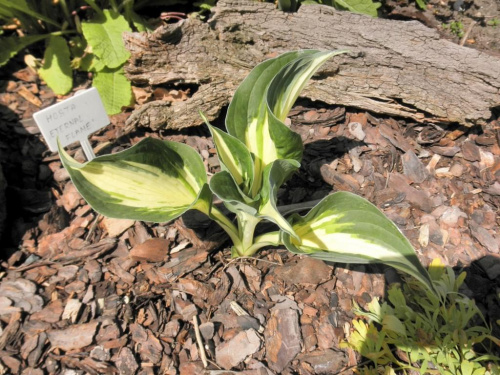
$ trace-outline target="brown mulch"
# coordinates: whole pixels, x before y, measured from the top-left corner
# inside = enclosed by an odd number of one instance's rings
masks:
[[[231,260],[226,237],[216,226],[193,212],[171,223],[156,224],[104,218],[93,211],[78,194],[57,156],[48,151],[32,118],[32,113],[58,100],[28,69],[20,69],[2,83],[0,98],[0,159],[9,185],[7,192],[9,215],[3,238],[4,259],[0,269],[0,374],[294,374],[323,374],[348,373],[358,359],[353,352],[339,350],[339,343],[349,334],[353,300],[364,307],[374,296],[383,296],[386,282],[394,280],[394,272],[386,267],[333,264],[292,255],[282,248],[262,250],[255,258]],[[382,209],[411,241],[424,265],[439,257],[445,264],[469,271],[464,292],[474,298],[491,324],[500,318],[500,304],[497,293],[500,283],[500,233],[500,122],[494,119],[483,129],[410,123],[400,119],[378,117],[356,110],[299,101],[290,114],[292,128],[302,136],[305,144],[304,160],[300,170],[279,193],[281,205],[322,198],[333,191],[346,190],[362,195]],[[199,151],[210,173],[219,169],[214,147],[206,129],[198,128],[181,133],[165,132],[153,133],[141,128],[131,135],[123,133],[127,112],[112,117],[112,124],[90,138],[96,153],[108,153],[127,148],[146,136],[185,142]],[[189,92],[161,92],[161,100],[182,100]],[[85,158],[77,144],[68,152],[81,161]],[[500,337],[498,324],[494,333]]]

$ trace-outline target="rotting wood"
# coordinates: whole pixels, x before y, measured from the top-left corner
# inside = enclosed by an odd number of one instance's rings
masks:
[[[155,101],[139,106],[128,120],[128,129],[138,125],[154,129],[165,128],[178,129],[203,123],[198,112],[203,111],[211,121],[218,117],[223,107],[227,105],[237,86],[257,63],[283,52],[299,48],[350,49],[349,55],[338,56],[328,62],[303,93],[304,97],[332,105],[351,106],[376,113],[409,118],[422,122],[455,122],[467,126],[484,123],[492,116],[491,109],[500,106],[500,59],[473,49],[462,47],[440,38],[437,32],[415,21],[407,22],[372,18],[347,12],[340,12],[325,6],[302,6],[296,14],[284,13],[275,9],[273,4],[238,0],[220,0],[214,10],[214,14],[207,24],[192,18],[176,24],[161,27],[151,34],[133,33],[125,35],[125,42],[132,55],[125,72],[134,84],[163,85],[193,85],[198,88],[189,100],[172,103]]]

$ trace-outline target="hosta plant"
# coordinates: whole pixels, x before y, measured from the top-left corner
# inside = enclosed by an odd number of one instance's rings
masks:
[[[358,369],[359,374],[395,374],[396,370],[406,373],[457,375],[492,375],[499,374],[499,358],[494,354],[499,351],[500,340],[492,335],[492,329],[488,325],[474,301],[458,291],[466,276],[464,271],[457,277],[451,267],[445,267],[437,260],[431,264],[429,271],[436,293],[430,292],[409,277],[402,286],[394,285],[388,290],[388,301],[381,303],[375,297],[366,310],[362,310],[356,305],[356,315],[367,318],[368,322],[357,318],[353,322],[354,331],[342,346],[354,349],[374,364]]]
[[[295,213],[289,217],[284,216],[277,205],[277,191],[300,166],[303,146],[300,136],[292,131],[284,124],[287,114],[308,80],[327,59],[347,51],[320,52],[314,49],[287,53],[259,64],[239,86],[228,109],[225,123],[227,132],[208,124],[220,159],[221,170],[208,181],[201,157],[195,150],[184,144],[147,138],[123,152],[102,156],[84,164],[77,163],[60,147],[61,158],[75,185],[82,195],[95,210],[106,216],[156,222],[166,222],[178,217],[190,209],[199,210],[220,224],[233,242],[232,253],[234,257],[252,255],[262,247],[283,245],[293,253],[304,254],[325,260],[352,263],[385,263],[413,276],[432,289],[430,277],[419,261],[411,245],[395,225],[374,206],[363,198],[347,192],[338,192],[325,198],[303,217]],[[259,234],[255,228],[263,221],[275,223],[275,231]],[[214,193],[233,215],[227,217],[212,201]]]

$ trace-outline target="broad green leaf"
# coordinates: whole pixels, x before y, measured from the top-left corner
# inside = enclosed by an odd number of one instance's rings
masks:
[[[102,99],[107,113],[111,115],[121,112],[123,106],[131,105],[132,99],[132,91],[130,82],[124,75],[123,66],[116,69],[105,69],[94,74],[93,86],[97,88]]]
[[[287,233],[283,233],[284,245],[293,253],[309,255],[313,257],[328,261],[347,263],[384,263],[409,274],[434,291],[433,285],[429,275],[420,262],[411,244],[395,225],[376,207],[366,200],[354,194],[346,192],[337,192],[325,198],[304,217],[293,215],[290,222],[300,241],[290,237]]]
[[[100,156],[84,164],[78,163],[67,154],[63,148],[59,147],[60,157],[75,186],[87,202],[98,212],[108,217],[157,222],[165,222],[174,219],[190,209],[197,209],[209,215],[211,200],[211,193],[206,182],[206,172],[201,158],[195,150],[184,144],[150,138],[146,138],[136,145],[124,151],[110,155]]]
[[[279,226],[281,230],[285,231],[292,236],[297,236],[290,224],[280,213],[277,207],[277,194],[279,189],[286,180],[301,166],[296,160],[274,160],[264,171],[264,176],[262,189],[258,216],[265,218],[273,222]]]
[[[80,61],[80,69],[84,71],[93,72],[95,73],[105,71],[110,71],[109,67],[108,70],[105,65],[102,61],[102,60],[92,53],[88,53],[84,55]],[[122,69],[121,67],[116,70],[119,71]]]
[[[40,76],[54,92],[55,94],[62,95],[66,94],[73,88],[73,81],[70,57],[70,51],[65,39],[59,36],[51,36],[44,54],[44,63],[42,67],[39,71]]]
[[[124,45],[122,38],[122,33],[126,31],[132,31],[124,17],[111,10],[104,10],[102,14],[97,14],[93,20],[88,22],[82,22],[82,30],[87,42],[92,48],[92,52],[102,60],[107,67],[112,68],[117,68],[124,64],[130,56]]]
[[[210,188],[214,194],[218,196],[229,210],[234,213],[241,211],[249,214],[255,216],[257,215],[258,198],[255,200],[248,198],[241,190],[235,182],[234,179],[229,172],[224,170],[215,174],[210,180]]]
[[[245,145],[238,139],[226,133],[221,130],[210,125],[203,113],[202,116],[210,131],[217,150],[217,154],[220,161],[222,169],[229,172],[234,181],[243,192],[244,194],[248,195],[253,181],[254,165],[252,157]]]
[[[381,3],[377,3],[370,0],[335,0],[336,7],[339,7],[352,12],[362,14],[368,15],[373,17],[377,17],[378,15],[377,9],[381,6]]]
[[[19,52],[28,46],[39,41],[50,37],[50,34],[43,35],[35,35],[20,37],[15,36],[5,37],[0,38],[0,67],[4,65],[13,57]]]
[[[254,182],[252,191],[255,195],[261,186],[261,174],[265,167],[277,159],[293,159],[300,162],[302,155],[302,141],[299,135],[290,130],[283,122],[296,99],[308,80],[317,69],[330,57],[346,51],[322,52],[314,50],[302,50],[283,54],[276,58],[265,61],[254,68],[238,88],[228,109],[226,120],[227,132],[242,141],[254,156],[255,162]]]
[[[308,81],[317,70],[329,59],[334,56],[348,52],[347,50],[327,51],[322,52],[314,50],[306,50],[297,58],[283,66],[273,78],[267,90],[267,99],[268,105],[272,113],[279,121],[283,122],[286,118],[293,105]]]
[[[288,63],[301,55],[307,55],[313,53],[313,51],[297,51],[283,54],[276,58],[267,60],[256,66],[239,86],[235,93],[229,106],[225,121],[228,133],[234,136],[249,147],[251,135],[249,129],[250,123],[255,122],[259,115],[263,102],[267,99],[266,94],[269,84],[278,72]],[[256,153],[254,149],[250,149],[251,152]]]

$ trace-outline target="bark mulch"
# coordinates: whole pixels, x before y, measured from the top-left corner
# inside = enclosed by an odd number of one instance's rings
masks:
[[[394,281],[394,272],[381,266],[333,264],[292,255],[284,249],[264,249],[253,258],[231,260],[227,240],[217,226],[192,213],[171,223],[156,224],[104,218],[95,213],[78,194],[57,156],[47,150],[31,117],[34,112],[57,100],[28,70],[18,70],[11,79],[4,81],[0,101],[0,153],[7,182],[8,221],[4,236],[4,260],[0,269],[0,374],[253,374],[325,374],[348,373],[358,359],[353,352],[340,350],[337,345],[349,334],[353,300],[364,307],[374,296],[383,296],[387,280]],[[281,205],[322,198],[333,191],[346,190],[362,195],[382,209],[413,243],[423,264],[439,257],[445,264],[469,271],[464,292],[474,298],[490,323],[500,319],[500,305],[497,293],[500,283],[499,243],[500,173],[500,123],[495,120],[483,128],[458,128],[406,122],[400,119],[377,117],[355,110],[299,101],[290,115],[292,129],[301,135],[306,145],[302,167],[280,192]],[[210,173],[219,169],[214,146],[206,130],[198,128],[179,133],[163,132],[153,133],[143,128],[130,135],[123,132],[127,112],[113,117],[111,125],[91,137],[96,153],[114,152],[133,145],[146,135],[188,143],[200,152]],[[76,159],[85,160],[78,146],[68,149]],[[186,97],[166,93],[167,100]]]

